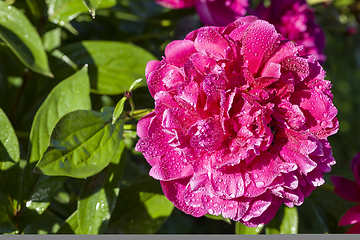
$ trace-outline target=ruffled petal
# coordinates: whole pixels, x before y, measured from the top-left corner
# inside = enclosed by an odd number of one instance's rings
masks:
[[[331,179],[335,186],[334,192],[340,196],[341,197],[349,201],[358,202],[360,202],[360,188],[356,183],[345,178],[340,176],[332,176]]]
[[[357,206],[350,208],[341,218],[338,224],[338,226],[344,226],[346,225],[360,223],[360,205],[357,205]]]

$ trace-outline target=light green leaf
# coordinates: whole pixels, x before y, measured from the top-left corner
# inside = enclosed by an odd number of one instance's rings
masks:
[[[116,152],[109,166],[95,176],[86,179],[80,193],[80,198],[78,202],[78,217],[79,225],[83,234],[96,234],[103,233],[106,228],[111,215],[116,203],[119,193],[121,180],[125,164],[125,158],[126,152],[123,151],[125,146],[122,142],[120,147]]]
[[[113,123],[119,118],[123,111],[125,102],[128,99],[125,97],[123,97],[117,104],[114,111],[112,119],[112,123]]]
[[[22,201],[29,200],[37,209],[36,202],[31,200],[31,194],[34,196],[37,192],[41,191],[42,184],[51,185],[51,181],[59,181],[59,179],[42,176],[39,181],[40,175],[32,173],[35,165],[47,148],[52,130],[59,119],[66,114],[72,111],[80,109],[91,109],[90,90],[89,80],[86,67],[59,83],[50,93],[36,113],[31,129],[30,136],[31,145],[29,147],[31,150],[29,159],[25,167],[21,186],[21,195]],[[41,209],[45,208],[41,205]],[[43,201],[39,202],[42,204]]]
[[[100,94],[112,95],[122,93],[129,89],[135,79],[144,78],[145,68],[148,62],[155,59],[154,55],[139,47],[126,43],[107,41],[84,41],[80,43],[74,43],[57,49],[64,54],[65,58],[71,59],[78,67],[88,63],[89,69],[89,74],[92,92]],[[146,86],[146,81],[140,81],[133,89],[143,86]],[[57,52],[57,57],[61,58],[64,56],[59,56]]]
[[[66,220],[61,226],[57,233],[58,234],[83,234],[81,231],[81,230],[78,223],[78,210],[76,210],[73,214],[66,219]]]
[[[163,195],[159,182],[151,178],[138,183],[122,189],[119,195],[117,203],[112,215],[107,232],[110,233],[128,233],[146,234],[155,233],[169,216],[172,212],[174,207],[172,203]]]
[[[261,225],[257,227],[253,228],[248,227],[239,222],[236,222],[235,225],[235,234],[244,235],[255,235],[260,233],[264,226],[265,225]]]
[[[68,22],[77,17],[79,14],[84,13],[89,11],[82,1],[80,0],[46,0],[46,4],[48,5],[48,16],[49,20],[58,25],[63,26]],[[116,5],[117,1],[115,0],[102,0],[101,2],[98,6],[99,9],[108,8],[113,6]]]
[[[25,66],[38,73],[48,76],[52,76],[50,70],[46,53],[42,45],[41,39],[39,35],[36,30],[31,23],[22,12],[17,9],[13,6],[6,3],[7,2],[0,1],[0,37],[9,47]]]
[[[46,32],[43,37],[44,44],[44,48],[48,51],[50,51],[60,46],[61,44],[61,29],[62,28],[59,27],[55,28]]]
[[[87,8],[91,14],[92,17],[95,18],[95,12],[98,7],[102,1],[103,0],[83,0],[84,3]]]
[[[115,124],[111,124],[113,108],[103,108],[102,112],[86,110],[78,110],[70,113],[61,118],[56,125],[51,135],[50,144],[48,148],[36,166],[35,171],[46,175],[57,176],[68,176],[78,178],[83,178],[91,176],[98,173],[108,165],[118,149],[122,139],[124,122],[120,118]]]
[[[294,206],[293,208],[285,207],[284,210],[284,216],[282,222],[280,226],[280,233],[283,234],[297,234],[298,232],[298,228],[299,220],[297,208]]]
[[[296,207],[290,208],[284,205],[282,205],[277,212],[274,217],[265,227],[265,233],[268,234],[290,234],[297,233],[298,231],[299,218],[298,217],[297,209]]]

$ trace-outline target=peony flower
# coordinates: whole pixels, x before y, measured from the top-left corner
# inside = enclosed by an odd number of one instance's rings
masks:
[[[351,169],[354,175],[355,182],[349,180],[343,177],[339,176],[332,176],[331,179],[335,186],[334,192],[343,198],[349,201],[358,202],[359,205],[351,208],[344,214],[340,220],[338,225],[340,226],[356,224],[350,228],[347,233],[351,233],[352,234],[356,233],[360,233],[360,152],[352,159],[351,165]]]
[[[323,49],[325,45],[325,36],[321,29],[315,22],[315,17],[313,12],[307,4],[305,0],[272,0],[270,7],[265,7],[264,3],[260,3],[254,13],[258,17],[267,21],[275,25],[275,28],[286,38],[293,41],[299,45],[303,45],[305,47],[298,54],[310,54],[314,55],[316,60],[321,61],[325,61],[326,57],[323,53]]]
[[[301,205],[306,197],[317,187],[324,183],[323,174],[331,170],[331,165],[335,164],[327,137],[338,131],[337,110],[332,102],[331,85],[329,81],[324,80],[325,72],[312,55],[299,56],[298,52],[302,48],[285,39],[276,31],[274,26],[253,16],[241,18],[225,27],[203,27],[188,34],[185,39],[171,42],[165,49],[165,57],[160,61],[150,61],[147,65],[145,73],[150,93],[155,100],[155,110],[138,121],[137,132],[140,138],[135,149],[143,154],[145,158],[152,167],[148,175],[160,181],[165,196],[180,210],[195,217],[199,217],[205,214],[220,215],[251,227],[269,223],[282,203],[290,207]]]
[[[174,9],[191,7],[195,7],[198,13],[201,20],[205,25],[224,26],[232,22],[238,18],[246,14],[246,9],[248,6],[248,0],[154,0],[159,4],[165,7]]]

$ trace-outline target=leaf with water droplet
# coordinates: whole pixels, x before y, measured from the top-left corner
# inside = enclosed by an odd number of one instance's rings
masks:
[[[98,7],[102,1],[103,0],[83,0],[83,2],[88,9],[92,17],[95,18],[95,12]]]
[[[92,177],[86,179],[82,187],[78,204],[78,222],[83,234],[96,234],[103,233],[106,228],[111,215],[116,203],[120,189],[120,184],[126,160],[126,151],[124,151],[125,144],[122,142],[120,147],[117,151],[108,167],[98,174]]]
[[[24,65],[33,71],[44,75],[52,77],[53,75],[50,70],[46,53],[42,44],[42,41],[37,31],[27,17],[19,10],[15,7],[8,4],[6,2],[0,1],[0,37],[6,44],[14,53]]]
[[[150,234],[155,233],[170,215],[172,213],[174,206],[163,194],[159,181],[152,178],[147,178],[147,179],[132,185],[121,190],[114,210],[109,223],[109,228],[107,229],[107,233],[123,233]]]
[[[82,0],[47,0],[46,3],[48,7],[47,14],[48,12],[48,19],[52,22],[61,26],[64,26],[79,15],[79,14],[91,11],[93,9],[95,17],[95,10],[100,9],[109,8],[117,4],[117,0],[86,0],[86,2],[91,2],[90,8],[86,5],[85,0],[81,1]],[[95,2],[101,2],[98,4]]]
[[[88,110],[79,110],[68,113],[58,121],[51,135],[49,146],[36,166],[34,171],[47,175],[56,176],[68,176],[78,178],[83,178],[95,175],[104,169],[110,162],[119,148],[121,143],[124,129],[123,130],[124,121],[118,120],[115,125],[111,123],[114,108],[105,107],[99,112]]]

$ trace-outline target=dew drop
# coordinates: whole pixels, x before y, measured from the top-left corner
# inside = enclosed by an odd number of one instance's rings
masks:
[[[212,209],[208,209],[209,214],[213,214],[214,213]]]
[[[256,184],[255,184],[257,188],[261,188],[265,185],[264,182],[256,182]]]

